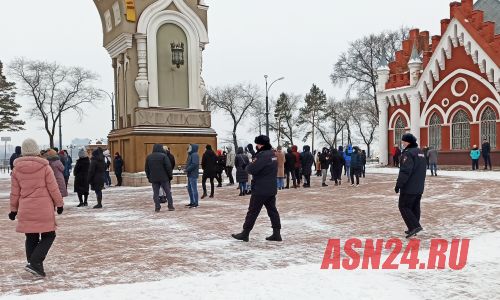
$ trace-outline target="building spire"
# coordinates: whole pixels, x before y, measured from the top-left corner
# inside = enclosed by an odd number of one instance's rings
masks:
[[[419,52],[417,48],[417,40],[415,40],[413,44],[413,47],[410,58],[409,63],[422,63],[422,60]]]
[[[385,47],[382,51],[381,57],[379,61],[378,69],[376,69],[381,71],[385,70],[389,70],[388,66],[388,62],[386,56],[387,55],[386,52]]]

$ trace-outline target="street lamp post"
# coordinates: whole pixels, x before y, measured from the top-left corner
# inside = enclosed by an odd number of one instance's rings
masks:
[[[111,102],[111,106],[112,118],[111,120],[112,124],[112,130],[115,130],[115,119],[114,102],[114,93],[112,92],[111,94],[104,90],[100,89],[100,91],[106,94],[109,98]]]
[[[267,82],[268,76],[269,75],[264,75],[266,86],[266,134],[269,138],[269,96],[268,98],[269,91],[273,84],[276,82],[284,79],[284,77],[281,77],[275,80],[268,86],[268,80]]]

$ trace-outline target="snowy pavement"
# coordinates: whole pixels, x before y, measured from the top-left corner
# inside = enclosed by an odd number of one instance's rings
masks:
[[[443,172],[437,177],[428,177],[422,205],[422,224],[426,231],[420,236],[424,257],[430,238],[471,238],[467,267],[462,270],[371,270],[341,271],[320,269],[327,241],[331,238],[403,238],[404,226],[397,207],[397,196],[394,192],[395,169],[368,168],[368,176],[357,189],[349,186],[319,188],[319,179],[314,176],[312,189],[285,190],[279,193],[278,203],[283,225],[283,243],[270,243],[263,240],[272,231],[266,214],[263,210],[247,244],[232,240],[229,234],[240,231],[248,203],[248,197],[237,197],[236,186],[217,189],[215,199],[200,200],[200,208],[190,210],[183,207],[187,200],[187,191],[181,187],[173,188],[177,211],[154,214],[150,188],[111,188],[104,191],[104,210],[98,211],[87,208],[76,208],[76,196],[72,194],[67,198],[64,214],[58,218],[59,227],[56,240],[46,262],[47,279],[36,279],[24,271],[24,236],[14,232],[15,224],[6,218],[0,218],[0,232],[3,238],[0,244],[0,299],[226,299],[395,299],[496,299],[500,291],[500,219],[500,189],[496,175],[489,174],[488,180],[454,172]],[[0,179],[0,211],[8,212],[8,179]]]

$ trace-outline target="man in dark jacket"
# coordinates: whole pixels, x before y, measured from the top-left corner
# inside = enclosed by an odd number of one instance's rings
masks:
[[[198,196],[197,185],[199,174],[199,165],[198,144],[190,144],[188,148],[188,157],[186,163],[185,171],[187,175],[188,183],[188,192],[190,199],[190,203],[185,207],[194,208],[198,207]]]
[[[13,171],[14,167],[14,160],[22,156],[21,153],[21,146],[16,146],[15,151],[11,156],[10,159],[10,166],[11,172]]]
[[[331,158],[330,157],[330,151],[327,149],[329,148],[324,147],[321,152],[319,158],[321,170],[322,178],[322,185],[323,187],[327,187],[326,181],[327,177],[328,169],[330,165]]]
[[[263,206],[265,206],[268,214],[270,218],[273,230],[273,234],[265,239],[271,241],[282,241],[280,233],[281,225],[279,213],[276,207],[277,181],[277,172],[278,170],[277,159],[272,150],[269,137],[262,135],[255,138],[255,142],[257,150],[255,157],[252,162],[247,167],[247,172],[253,175],[252,180],[252,192],[248,210],[242,232],[238,234],[232,234],[233,238],[248,242],[250,232],[253,228],[256,220]]]
[[[90,163],[88,177],[88,181],[92,189],[95,193],[97,198],[97,204],[92,208],[97,209],[102,208],[102,198],[103,200],[102,191],[104,188],[104,176],[105,168],[104,157],[102,148],[99,147],[92,152],[92,157]]]
[[[343,154],[336,149],[335,148],[332,150],[331,157],[331,161],[333,172],[333,179],[335,182],[335,186],[340,185],[341,185],[341,181],[342,171],[344,163]]]
[[[362,170],[362,163],[361,152],[359,148],[360,147],[354,146],[353,151],[351,155],[350,170],[350,176],[351,186],[359,186],[359,178],[361,174]],[[356,183],[354,182],[354,178],[356,178]]]
[[[314,158],[310,151],[310,146],[306,145],[303,147],[303,151],[300,155],[300,159],[302,167],[302,173],[304,177],[304,182],[303,187],[305,188],[309,188],[310,186],[310,179],[312,171],[312,167],[314,163]]]
[[[484,139],[482,145],[482,154],[485,165],[484,169],[487,170],[487,169],[489,165],[490,171],[492,168],[491,159],[490,155],[491,149],[489,141],[485,138]]]
[[[122,186],[122,175],[123,171],[124,163],[122,158],[118,152],[116,152],[115,155],[113,163],[114,172],[117,179],[117,186]]]
[[[403,219],[408,228],[405,232],[408,238],[413,236],[422,230],[420,223],[420,207],[421,197],[423,193],[426,175],[427,164],[425,155],[421,149],[419,149],[416,139],[411,133],[405,133],[402,138],[404,149],[401,155],[399,173],[395,189],[396,194],[400,192],[399,203],[399,209]]]
[[[287,153],[285,156],[285,169],[287,180],[286,189],[289,189],[290,177],[292,178],[293,186],[293,188],[297,188],[297,184],[296,180],[295,171],[296,157],[293,153],[291,148],[288,148]]]
[[[214,198],[214,178],[216,177],[217,169],[217,156],[212,149],[211,145],[206,145],[206,150],[202,157],[202,167],[203,171],[202,180],[203,195],[202,195],[201,199],[203,199],[207,196],[206,181],[208,179],[210,179],[211,189],[210,198]]]
[[[164,151],[162,144],[156,144],[153,146],[153,150],[151,154],[147,156],[145,164],[145,170],[148,181],[152,184],[153,192],[153,197],[155,205],[155,212],[159,212],[161,208],[159,194],[161,187],[164,190],[167,196],[168,203],[168,210],[174,210],[173,202],[172,198],[168,196],[170,193],[170,186],[167,182],[173,179],[173,172],[172,167],[170,161]]]

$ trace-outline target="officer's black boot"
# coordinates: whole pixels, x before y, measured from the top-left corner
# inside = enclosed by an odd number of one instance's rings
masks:
[[[270,236],[266,238],[266,240],[271,241],[282,241],[282,239],[280,233],[280,229],[278,228],[273,228],[273,234]]]
[[[244,229],[241,233],[236,234],[232,234],[232,237],[238,240],[244,241],[247,242],[249,241],[249,231]]]

